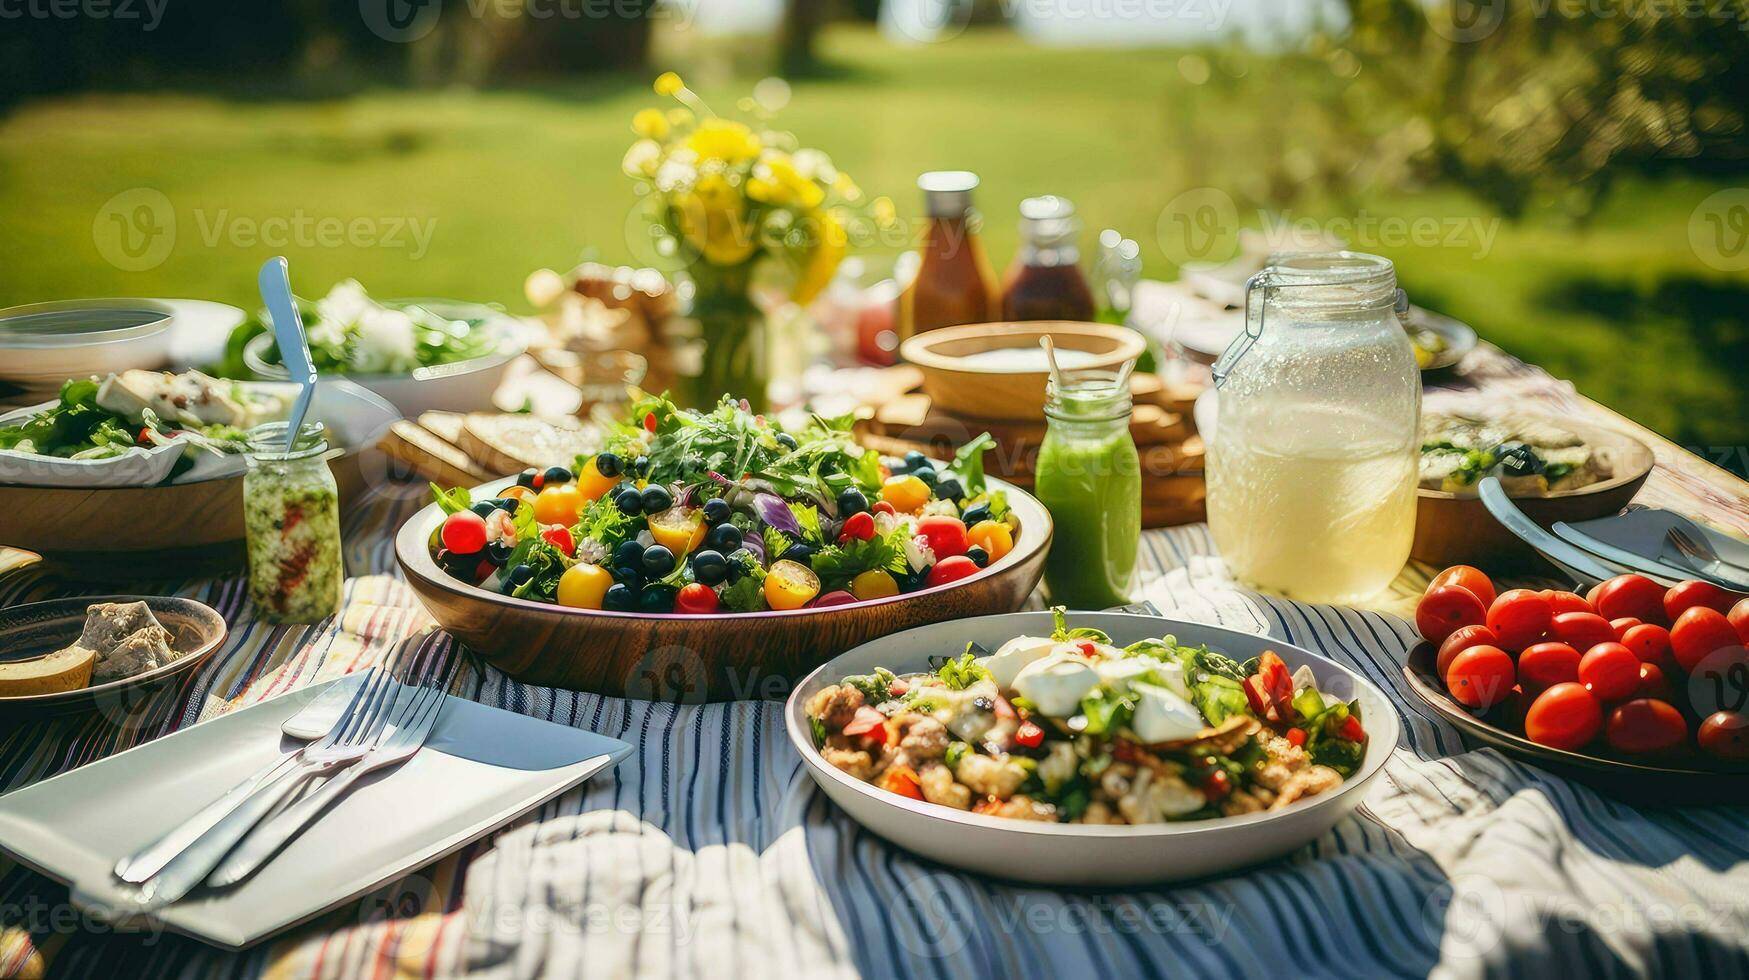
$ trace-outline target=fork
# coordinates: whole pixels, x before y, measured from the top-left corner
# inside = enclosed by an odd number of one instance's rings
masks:
[[[201,882],[247,833],[311,776],[327,773],[362,760],[386,723],[403,685],[393,675],[407,644],[396,647],[359,690],[342,719],[328,735],[290,756],[291,765],[254,785],[228,811],[173,856],[141,884],[137,900],[143,910],[155,909],[180,899]],[[421,649],[431,641],[432,633],[425,636]]]
[[[363,776],[378,769],[402,763],[419,751],[426,741],[448,697],[448,689],[460,656],[453,656],[432,687],[420,687],[414,697],[397,707],[392,719],[363,758],[329,777],[321,787],[253,828],[206,880],[210,886],[224,887],[238,883],[253,874]]]
[[[1720,558],[1711,544],[1696,536],[1680,525],[1672,525],[1667,532],[1666,539],[1678,553],[1688,560],[1689,566],[1695,571],[1740,589],[1749,589],[1749,581],[1745,581],[1743,577],[1749,570]]]

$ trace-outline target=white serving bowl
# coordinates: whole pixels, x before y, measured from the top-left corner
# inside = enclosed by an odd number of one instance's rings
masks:
[[[1132,826],[1055,824],[984,816],[900,796],[855,778],[826,762],[816,749],[804,705],[815,693],[848,675],[865,674],[882,665],[900,674],[929,669],[930,657],[955,654],[971,640],[992,651],[1016,635],[1049,635],[1052,615],[1043,611],[989,616],[933,624],[882,637],[848,651],[814,671],[792,693],[784,710],[789,737],[816,782],[841,809],[871,831],[899,846],[946,865],[996,877],[1051,886],[1122,887],[1202,877],[1280,857],[1312,841],[1361,804],[1397,742],[1400,728],[1397,713],[1379,689],[1353,672],[1310,651],[1266,637],[1200,624],[1133,614],[1070,612],[1069,625],[1102,628],[1120,645],[1169,634],[1188,645],[1205,644],[1242,662],[1266,650],[1275,650],[1292,670],[1308,664],[1321,691],[1346,700],[1358,699],[1369,741],[1360,768],[1338,788],[1275,811],[1199,821]]]
[[[33,392],[55,391],[68,378],[105,374],[133,368],[157,369],[169,360],[173,308],[157,300],[109,298],[55,301],[0,309],[0,379]]]

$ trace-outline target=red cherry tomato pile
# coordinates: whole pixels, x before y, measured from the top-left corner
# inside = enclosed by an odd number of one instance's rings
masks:
[[[1434,578],[1416,608],[1415,623],[1422,636],[1437,647],[1436,669],[1453,699],[1477,711],[1499,708],[1490,718],[1512,724],[1533,742],[1566,750],[1608,750],[1631,757],[1679,755],[1696,751],[1715,760],[1749,762],[1749,598],[1697,580],[1667,588],[1637,573],[1617,576],[1582,596],[1565,591],[1514,589],[1498,593],[1486,574],[1470,566],[1453,566]]]

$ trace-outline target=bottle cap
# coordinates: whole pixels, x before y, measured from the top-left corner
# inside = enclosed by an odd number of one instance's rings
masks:
[[[962,218],[971,207],[971,193],[980,183],[976,174],[969,171],[933,171],[920,174],[917,184],[924,191],[926,212],[930,218]]]
[[[1066,198],[1053,195],[1045,195],[1026,199],[1021,202],[1019,230],[1023,240],[1042,248],[1055,248],[1073,244],[1078,227],[1073,204]]]

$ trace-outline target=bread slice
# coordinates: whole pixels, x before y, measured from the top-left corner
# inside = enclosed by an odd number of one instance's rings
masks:
[[[419,426],[452,445],[459,445],[462,430],[467,416],[461,413],[438,411],[429,411],[419,415],[416,422]]]
[[[573,417],[547,418],[521,414],[472,413],[466,416],[457,445],[481,467],[493,475],[508,475],[530,467],[543,468],[556,465],[573,466],[578,455],[591,452],[602,442],[602,434],[597,426]]]
[[[426,478],[443,486],[472,486],[488,481],[494,474],[487,472],[456,446],[420,424],[398,419],[379,441],[378,447],[386,454],[406,464]]]
[[[0,697],[12,697],[49,694],[81,689],[89,686],[96,655],[94,651],[75,645],[47,655],[23,660],[0,662]]]

